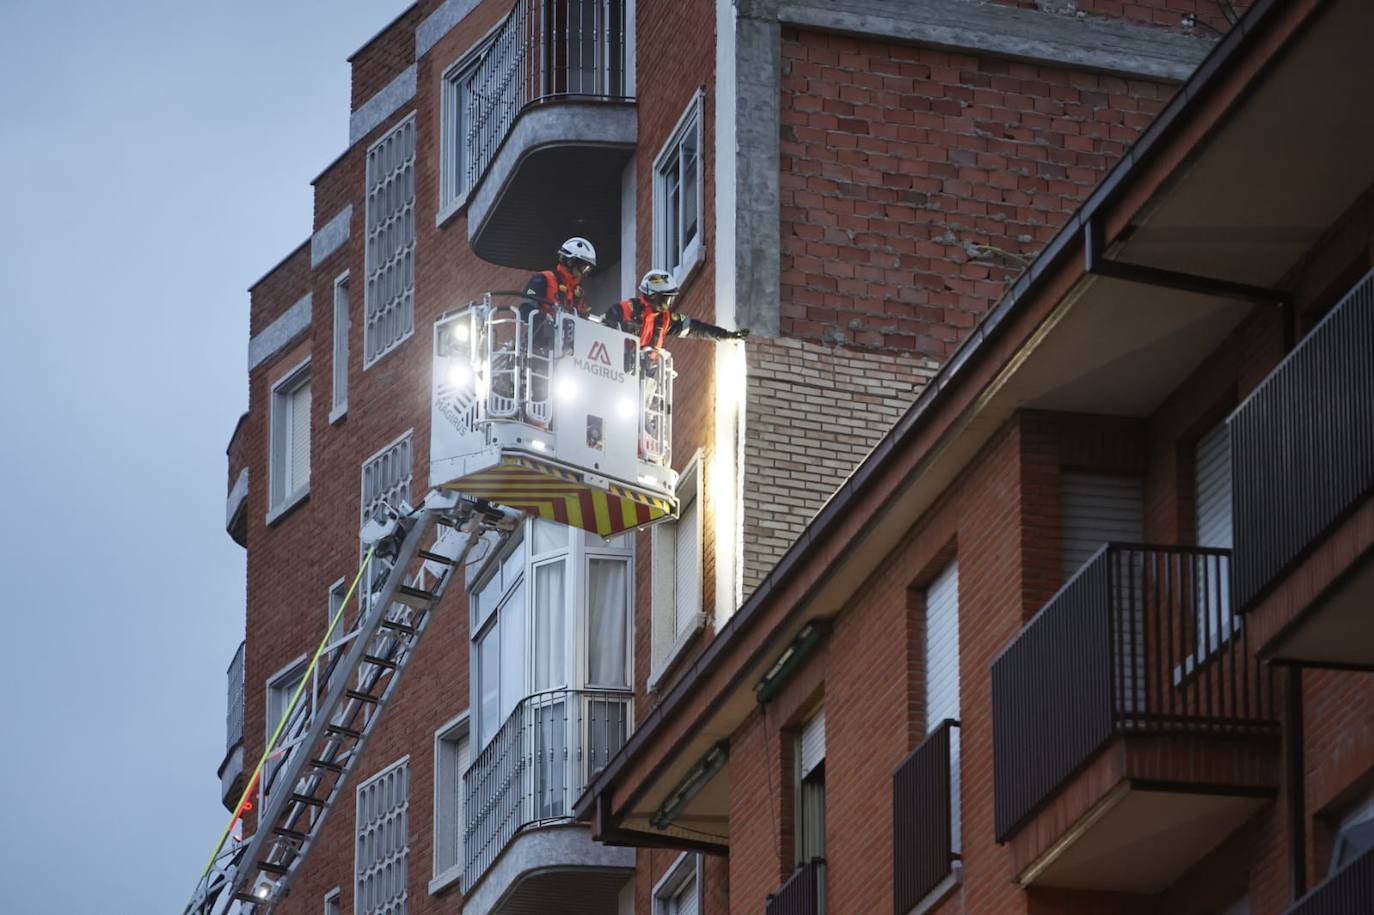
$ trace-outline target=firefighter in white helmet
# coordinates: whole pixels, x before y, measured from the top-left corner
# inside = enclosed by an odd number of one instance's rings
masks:
[[[604,314],[603,323],[638,337],[641,348],[661,348],[667,336],[683,337],[696,336],[717,340],[731,340],[744,339],[750,332],[746,329],[731,331],[705,321],[672,312],[672,305],[679,291],[678,285],[669,272],[653,268],[642,277],[638,296],[613,304]]]
[[[583,278],[596,266],[596,253],[594,247],[587,239],[580,237],[571,237],[564,242],[557,251],[557,262],[554,269],[535,273],[529,279],[525,293],[527,300],[547,315],[551,316],[560,310],[573,312],[582,317],[587,317],[589,313],[581,283]]]

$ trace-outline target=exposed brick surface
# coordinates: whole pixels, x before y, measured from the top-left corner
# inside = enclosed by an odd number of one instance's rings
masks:
[[[788,29],[783,38],[781,177],[781,329],[784,336],[945,358],[1048,240],[1174,92],[1168,85],[1032,64]]]

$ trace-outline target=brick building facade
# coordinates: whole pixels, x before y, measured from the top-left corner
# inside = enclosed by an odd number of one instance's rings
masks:
[[[279,911],[415,911],[758,912],[807,856],[795,808],[806,763],[794,736],[826,708],[825,897],[833,914],[893,910],[891,772],[925,737],[923,590],[958,557],[964,866],[958,897],[967,911],[1092,911],[1092,896],[1010,882],[1045,856],[1030,835],[1059,843],[1054,817],[1080,820],[1091,790],[1045,801],[1015,836],[994,829],[991,664],[1062,583],[1060,479],[1064,474],[1143,477],[1142,539],[1190,543],[1189,466],[1176,452],[1265,378],[1284,349],[1276,312],[1209,305],[1200,329],[1170,311],[1172,333],[1198,332],[1138,398],[1104,379],[1105,406],[1089,410],[1094,379],[1054,392],[974,394],[970,378],[1016,362],[1005,327],[1032,310],[1029,278],[1068,294],[1048,268],[1069,225],[1203,59],[1227,20],[1211,3],[1080,4],[1081,16],[1049,4],[782,0],[659,3],[645,0],[420,0],[354,54],[349,147],[316,178],[311,236],[250,289],[249,409],[231,440],[228,529],[248,550],[247,629],[238,684],[242,714],[220,774],[226,805],[238,800],[301,666],[325,633],[335,596],[359,562],[358,528],[379,488],[416,504],[429,488],[431,336],[435,320],[490,290],[517,289],[571,233],[596,240],[600,267],[587,286],[602,305],[628,294],[651,265],[677,269],[684,314],[753,332],[747,344],[670,341],[678,372],[673,467],[699,487],[689,553],[648,529],[623,545],[632,559],[628,746],[579,801],[522,827],[479,866],[464,866],[452,782],[492,739],[474,694],[482,614],[461,587],[450,591]],[[1358,791],[1363,749],[1347,737],[1365,723],[1348,703],[1321,716],[1329,695],[1363,696],[1353,675],[1322,672],[1305,675],[1309,745],[1332,749],[1309,807],[1328,819]],[[552,90],[502,106],[501,57],[516,22],[555,44]],[[799,612],[831,622],[820,648],[760,707],[732,696],[799,631]],[[729,746],[728,772],[655,826],[645,800],[671,790],[704,754],[703,742]],[[1226,862],[1283,859],[1273,802],[1211,852]],[[1320,275],[1355,279],[1313,249],[1272,284],[1330,306]],[[1263,731],[1244,787],[1252,795],[1277,792],[1278,732]],[[934,437],[912,419],[959,404],[982,411]],[[890,498],[859,504],[895,462],[917,481]],[[1105,897],[1148,910],[1197,881],[1195,868],[1154,894]],[[1310,877],[1330,858],[1334,835],[1308,830]],[[585,645],[583,597],[571,596],[568,638]],[[1361,228],[1339,229],[1334,218],[1319,223],[1358,253]],[[857,551],[870,569],[817,577]],[[1365,226],[1369,210],[1351,197],[1347,225]],[[1107,237],[1124,244],[1126,216],[1111,216]],[[1171,247],[1142,221],[1138,244]],[[760,626],[758,606],[777,608],[778,625]],[[677,625],[664,600],[696,610]],[[1124,320],[1106,329],[1129,340],[1139,329]],[[696,556],[696,574],[679,575],[683,555]],[[878,560],[902,575],[869,575]],[[1166,347],[1162,330],[1139,338]]]

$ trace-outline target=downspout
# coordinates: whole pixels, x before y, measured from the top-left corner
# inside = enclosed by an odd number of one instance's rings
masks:
[[[1290,854],[1289,859],[1291,900],[1295,903],[1306,894],[1307,887],[1305,786],[1304,781],[1304,736],[1302,690],[1302,667],[1294,665],[1287,667],[1284,688],[1285,705],[1284,726],[1284,754],[1285,792],[1287,798]]]

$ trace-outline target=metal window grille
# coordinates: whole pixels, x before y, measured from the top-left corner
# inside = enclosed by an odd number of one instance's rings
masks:
[[[227,706],[226,729],[226,749],[231,749],[243,740],[244,716],[244,661],[245,643],[241,642],[227,671]]]
[[[364,367],[368,367],[409,337],[414,329],[416,120],[413,114],[390,131],[368,150],[366,168],[366,201]]]
[[[409,776],[408,760],[403,760],[360,785],[357,790],[355,877],[355,915],[405,915],[407,908],[408,819]]]

